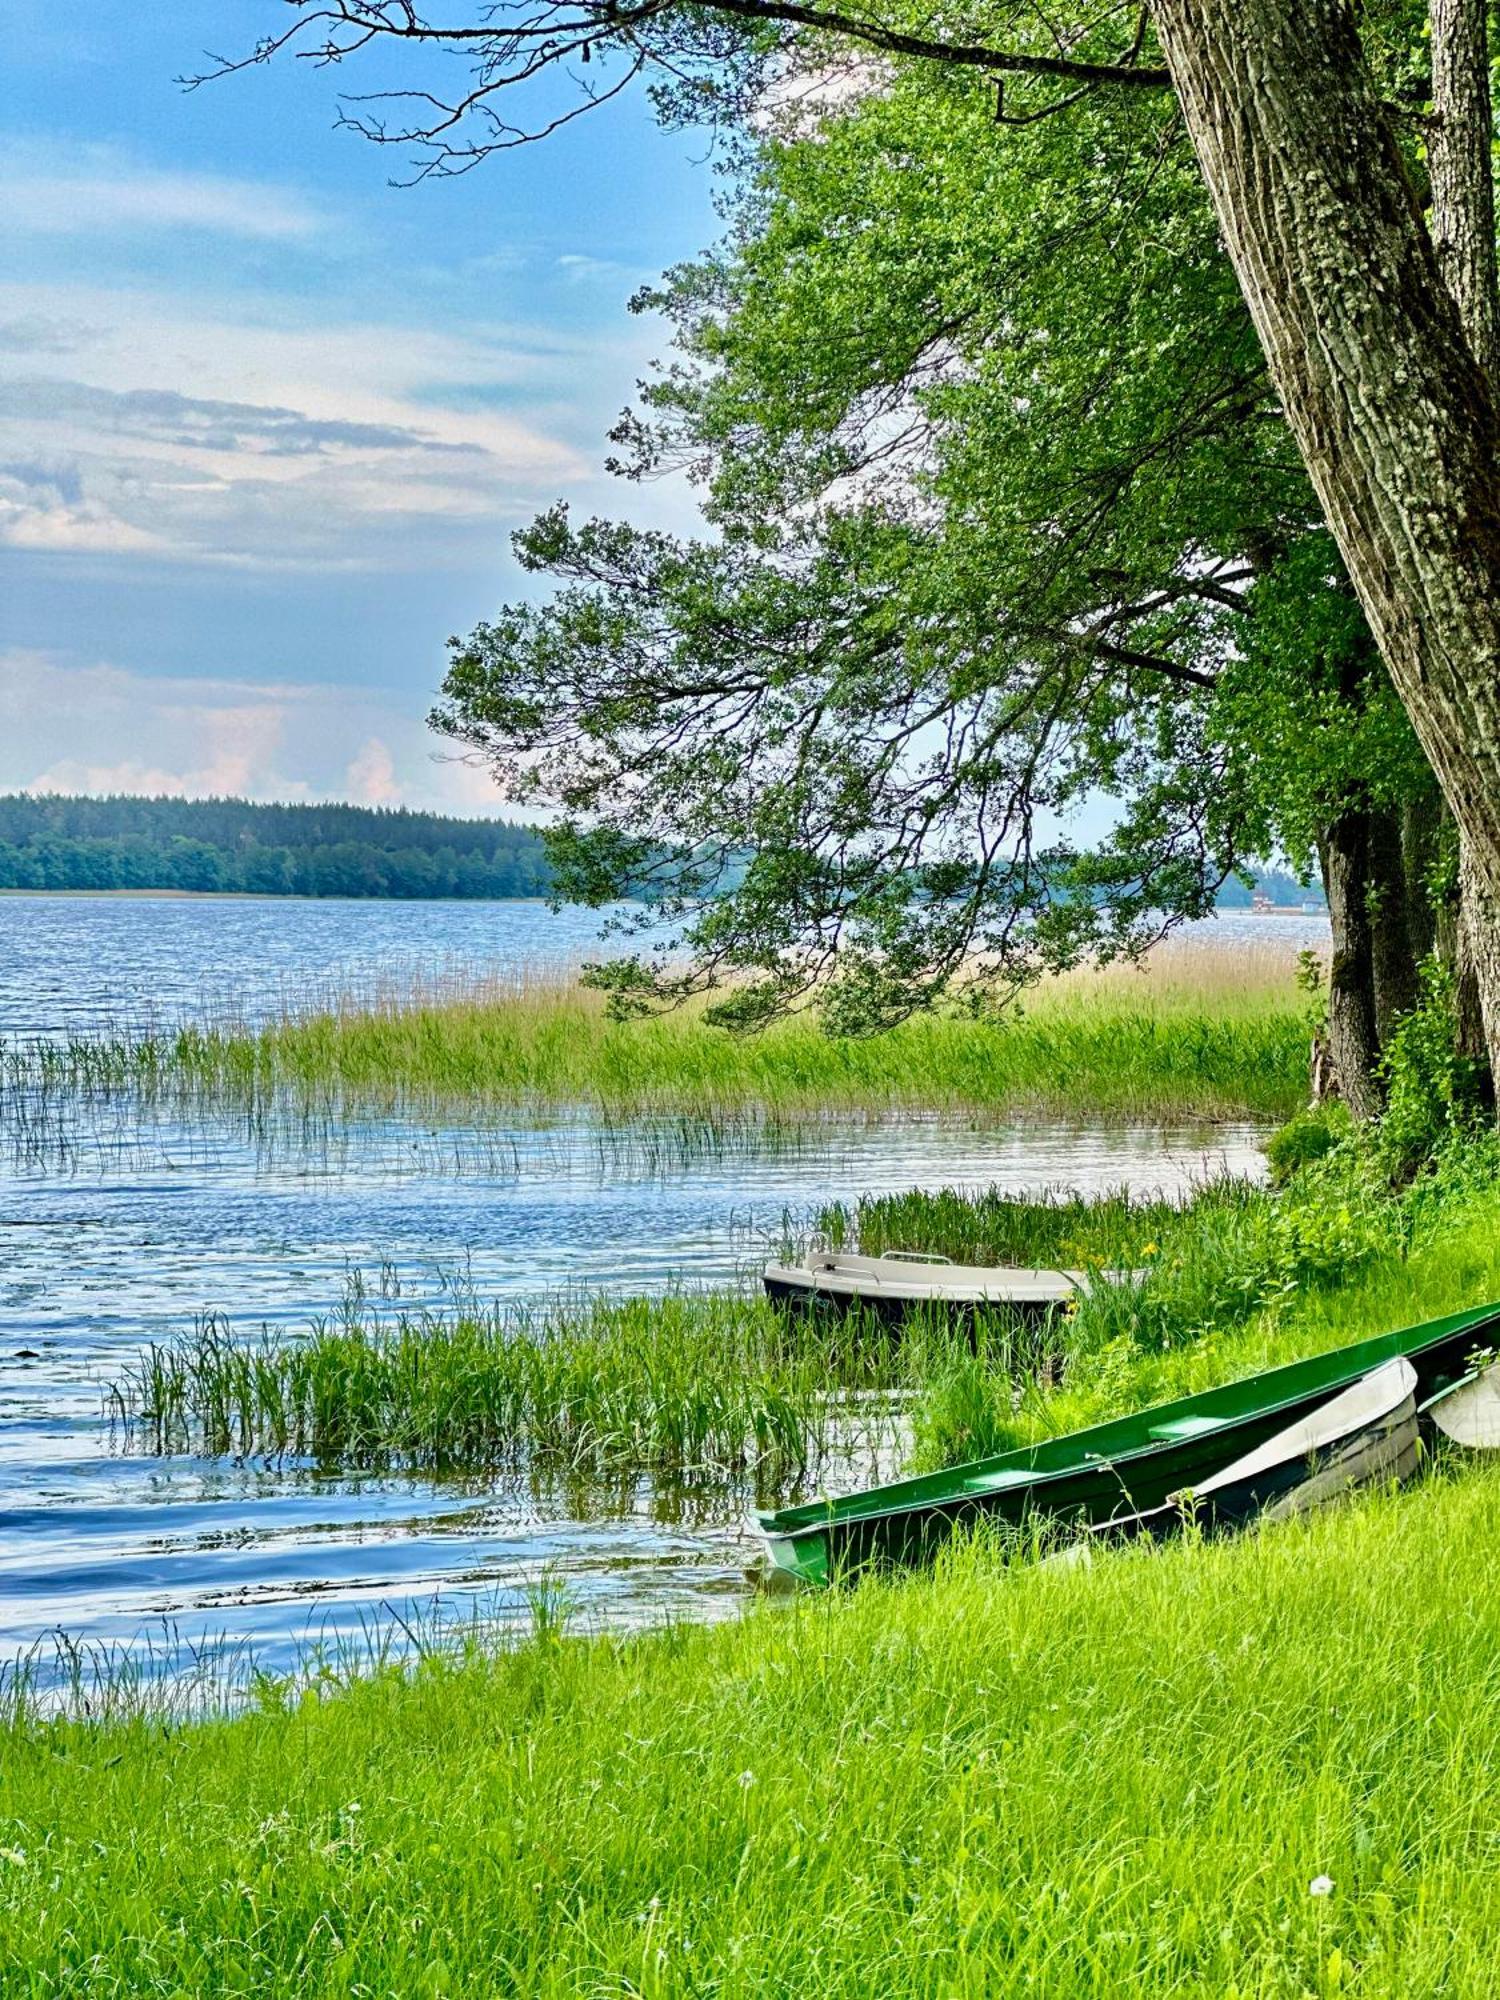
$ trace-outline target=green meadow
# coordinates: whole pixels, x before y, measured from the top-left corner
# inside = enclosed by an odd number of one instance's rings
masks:
[[[547,1621],[519,1651],[445,1656],[300,1693],[263,1683],[250,1713],[180,1726],[146,1708],[114,1720],[13,1720],[0,1757],[0,1955],[14,1995],[444,1995],[649,1996],[1105,1994],[1279,2000],[1288,1995],[1473,1996],[1496,1991],[1500,1898],[1489,1856],[1500,1812],[1500,1602],[1493,1588],[1500,1468],[1486,1464],[1232,1542],[1112,1551],[1086,1569],[1038,1567],[985,1543],[961,1549],[935,1574],[750,1612],[740,1623],[625,1640],[568,1639]]]

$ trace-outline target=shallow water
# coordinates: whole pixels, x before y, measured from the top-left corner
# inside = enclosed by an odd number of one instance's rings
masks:
[[[251,1019],[306,1010],[311,998],[384,991],[415,980],[558,973],[587,959],[635,948],[628,939],[600,938],[605,916],[572,907],[555,914],[537,902],[418,902],[328,899],[0,894],[0,1040],[112,1029],[165,1027],[187,1018]],[[1233,913],[1177,932],[1184,943],[1295,950],[1327,943],[1327,917]]]
[[[304,1644],[444,1615],[529,1623],[539,1580],[559,1580],[585,1626],[721,1614],[741,1601],[749,1539],[741,1497],[670,1507],[643,1484],[608,1518],[515,1481],[317,1478],[304,1471],[130,1454],[102,1418],[105,1388],[145,1344],[169,1340],[208,1310],[244,1326],[300,1327],[338,1307],[352,1272],[362,1274],[374,1300],[420,1308],[462,1294],[521,1300],[576,1286],[639,1293],[753,1281],[767,1246],[827,1199],[920,1186],[1180,1190],[1211,1172],[1260,1170],[1250,1127],[1084,1132],[1057,1125],[993,1130],[934,1121],[824,1123],[794,1135],[744,1135],[721,1147],[686,1145],[673,1127],[607,1132],[581,1119],[544,1127],[375,1116],[331,1125],[165,1110],[129,1098],[10,1108],[0,1150],[0,1659],[15,1659],[60,1629],[85,1644],[116,1645],[171,1630],[188,1648],[225,1647],[284,1670]],[[187,1011],[196,971],[225,966],[225,903],[126,903],[77,898],[52,936],[53,964],[31,1014],[13,966],[0,1001],[12,1033],[74,1024],[151,999]],[[410,917],[408,973],[426,977],[482,944],[486,971],[580,957],[578,920],[552,934],[539,907],[283,904],[285,959],[353,975],[381,922],[385,973],[398,944],[389,910],[433,912],[434,954],[422,961]],[[142,966],[143,909],[169,926],[173,980]],[[19,909],[44,899],[0,899],[0,964]],[[842,1483],[863,1483],[871,1466],[845,1466]]]
[[[573,907],[554,915],[543,902],[427,902],[327,899],[16,894],[0,896],[0,1039],[167,1027],[185,1019],[256,1019],[305,1010],[314,998],[383,991],[416,981],[559,972],[623,946],[601,944],[601,916]]]

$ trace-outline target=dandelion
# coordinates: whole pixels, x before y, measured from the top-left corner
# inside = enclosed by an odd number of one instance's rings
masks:
[[[1326,1897],[1332,1894],[1334,1889],[1333,1879],[1328,1874],[1319,1874],[1313,1878],[1309,1885],[1308,1893],[1314,1897]]]
[[[17,1847],[3,1846],[0,1850],[0,1861],[15,1867],[25,1867],[27,1858],[25,1851]]]
[[[1154,1241],[1143,1244],[1141,1254],[1146,1257],[1151,1257],[1157,1255],[1159,1247]]]
[[[745,1770],[740,1773],[738,1781],[741,1789],[747,1789],[755,1783],[755,1775],[753,1771]]]

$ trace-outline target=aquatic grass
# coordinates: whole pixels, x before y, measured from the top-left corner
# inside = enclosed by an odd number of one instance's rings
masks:
[[[539,1308],[458,1306],[451,1312],[370,1317],[362,1303],[300,1335],[247,1334],[208,1317],[177,1342],[147,1349],[110,1394],[112,1412],[149,1450],[308,1460],[318,1467],[359,1470],[399,1466],[433,1472],[528,1468],[573,1478],[636,1474],[712,1476],[748,1474],[767,1491],[804,1478],[833,1452],[880,1441],[899,1421],[892,1397],[916,1371],[920,1331],[906,1354],[879,1325],[856,1317],[831,1328],[788,1319],[762,1300],[707,1294],[650,1299],[560,1299]]]
[[[787,1313],[764,1299],[704,1292],[656,1299],[560,1298],[542,1307],[457,1305],[452,1311],[376,1316],[357,1292],[341,1313],[299,1334],[249,1333],[208,1315],[177,1341],[144,1350],[107,1394],[107,1411],[133,1448],[277,1461],[295,1457],[325,1471],[416,1470],[436,1474],[514,1472],[570,1484],[594,1496],[644,1477],[660,1486],[737,1478],[768,1501],[834,1473],[845,1485],[893,1475],[903,1460],[912,1405],[949,1377],[960,1354],[990,1394],[1061,1373],[1070,1323],[1064,1314],[917,1312],[898,1332],[866,1314]]]
[[[601,995],[574,986],[544,984],[336,1007],[253,1030],[191,1026],[157,1036],[95,1036],[11,1053],[10,1075],[87,1090],[205,1091],[249,1102],[285,1086],[335,1103],[347,1097],[391,1104],[405,1097],[542,1110],[583,1105],[612,1118],[676,1115],[711,1124],[748,1116],[903,1115],[925,1111],[1017,1114],[1037,1111],[1078,1119],[1288,1117],[1306,1092],[1307,1011],[1285,964],[1236,977],[1214,953],[1201,952],[1055,981],[992,1022],[954,1011],[924,1015],[877,1037],[829,1037],[812,1015],[799,1015],[750,1038],[709,1027],[696,1007],[634,1022],[611,1022]]]
[[[1500,1605],[1490,1579],[1500,1526],[1500,1466],[1484,1464],[1228,1542],[1113,1550],[1078,1569],[1019,1565],[987,1539],[953,1548],[937,1573],[771,1608],[729,1625],[623,1640],[566,1638],[551,1624],[516,1651],[443,1653],[327,1690],[265,1685],[257,1713],[177,1727],[167,1709],[101,1723],[14,1712],[0,1748],[0,1955],[18,1992],[107,2000],[128,1994],[439,1995],[751,1997],[1071,1994],[1234,2000],[1428,2000],[1495,1991],[1500,1889],[1486,1860],[1500,1813]]]
[[[816,1229],[836,1248],[854,1248],[872,1256],[900,1250],[936,1253],[960,1263],[1055,1267],[1136,1268],[1170,1254],[1180,1236],[1200,1236],[1210,1213],[1237,1214],[1260,1203],[1257,1189],[1241,1176],[1221,1175],[1201,1180],[1184,1200],[1137,1194],[1126,1188],[1086,1196],[1066,1187],[1023,1196],[994,1186],[987,1190],[914,1190],[859,1198],[852,1204],[830,1203],[817,1214]]]

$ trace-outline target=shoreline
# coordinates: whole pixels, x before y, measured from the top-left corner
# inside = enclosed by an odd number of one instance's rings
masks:
[[[376,896],[326,896],[248,891],[201,891],[167,887],[153,888],[67,889],[0,888],[0,897],[22,897],[43,900],[76,900],[97,899],[131,901],[145,900],[258,902],[276,904],[455,904],[534,905],[549,906],[546,896],[443,896],[421,897]]]
[[[0,898],[54,901],[106,900],[114,902],[163,901],[184,902],[225,902],[282,905],[361,905],[529,907],[552,907],[547,896],[358,896],[223,890],[198,890],[164,887],[42,889],[0,886]],[[1308,909],[1290,904],[1257,910],[1243,904],[1217,906],[1210,916],[1196,920],[1194,927],[1224,918],[1235,920],[1243,918],[1301,919],[1327,930],[1329,921],[1327,909]],[[584,909],[583,905],[568,903],[563,908]]]

